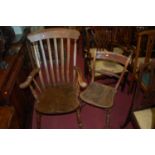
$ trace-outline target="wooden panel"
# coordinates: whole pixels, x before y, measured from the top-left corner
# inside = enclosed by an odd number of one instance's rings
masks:
[[[29,128],[31,123],[31,117],[32,113],[33,101],[32,96],[29,90],[21,90],[19,87],[19,83],[23,82],[29,71],[29,69],[25,66],[24,62],[25,54],[25,48],[23,45],[21,49],[20,48],[18,54],[12,56],[6,57],[7,62],[8,60],[9,66],[8,70],[4,71],[0,71],[2,76],[1,81],[2,79],[1,83],[0,100],[1,107],[8,105],[8,106],[12,106],[15,110],[15,114],[17,117],[17,119],[19,126],[17,127],[22,128]],[[8,77],[4,80],[2,80],[4,77]],[[13,128],[15,127],[10,127]]]

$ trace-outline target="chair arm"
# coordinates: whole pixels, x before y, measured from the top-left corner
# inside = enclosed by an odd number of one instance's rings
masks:
[[[31,82],[36,75],[37,74],[38,74],[40,69],[38,68],[34,68],[36,69],[33,69],[25,81],[18,86],[23,89],[29,86]]]
[[[86,88],[87,87],[87,83],[84,81],[81,71],[78,67],[74,67],[74,69],[75,69],[77,74],[78,82],[81,88]]]

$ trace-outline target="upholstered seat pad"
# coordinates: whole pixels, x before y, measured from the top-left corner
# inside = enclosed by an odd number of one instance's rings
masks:
[[[103,70],[117,74],[121,73],[123,71],[124,67],[121,65],[117,63],[109,61],[97,60],[95,64],[95,69],[96,73],[95,71],[95,76],[98,76],[102,74],[102,69]],[[101,73],[99,73],[100,71]]]
[[[112,87],[102,84],[95,82],[93,83],[92,83],[88,86],[86,90],[85,90],[80,94],[80,98],[84,101],[90,104],[94,105],[98,107],[104,108],[108,108],[112,107],[115,94],[116,94],[116,90]]]
[[[148,129],[155,128],[155,108],[148,108],[148,109],[136,111],[134,112],[134,116],[138,124],[141,129]]]
[[[65,84],[67,85],[62,85],[46,88],[42,94],[39,98],[39,103],[36,104],[36,110],[39,112],[47,114],[54,114],[65,113],[73,111],[77,108],[78,108],[79,104],[79,103],[77,99],[77,92],[75,87],[74,87],[70,84]]]

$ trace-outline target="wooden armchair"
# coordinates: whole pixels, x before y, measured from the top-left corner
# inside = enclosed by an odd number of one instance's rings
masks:
[[[82,127],[80,116],[80,104],[78,99],[80,88],[79,90],[79,86],[84,87],[86,86],[86,83],[82,81],[81,73],[77,67],[77,61],[76,63],[77,53],[77,41],[80,35],[80,34],[77,30],[61,28],[53,28],[49,29],[45,29],[28,35],[28,39],[29,39],[32,45],[32,52],[31,50],[32,59],[30,60],[34,60],[36,68],[31,72],[26,81],[21,84],[19,88],[25,88],[29,86],[36,101],[35,105],[35,109],[37,113],[37,127],[40,128],[41,126],[41,115],[58,114],[63,114],[71,112],[76,111],[77,116],[77,120],[80,128]]]
[[[106,128],[109,128],[110,126],[110,118],[109,120],[110,114],[110,110],[112,107],[114,103],[115,96],[117,92],[119,86],[126,71],[130,61],[131,61],[131,55],[129,55],[129,57],[119,54],[108,51],[102,51],[96,49],[93,53],[92,59],[93,57],[92,63],[93,61],[92,67],[93,65],[92,73],[92,77],[91,82],[85,90],[80,94],[80,98],[87,103],[94,106],[101,108],[106,109]],[[109,71],[103,69],[98,71],[99,70],[95,70],[97,60],[107,61],[111,61],[119,64],[123,67],[123,71],[119,75],[114,72],[113,70]],[[117,80],[115,86],[111,86],[104,83],[104,81],[102,81],[95,79],[95,73],[100,73],[110,77],[115,77]]]

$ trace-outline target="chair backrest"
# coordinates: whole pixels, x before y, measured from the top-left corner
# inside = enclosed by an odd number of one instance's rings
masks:
[[[135,53],[134,66],[133,71],[134,75],[137,71],[137,67],[139,67],[138,64],[138,58],[141,56],[145,57],[144,58],[144,63],[148,63],[149,62],[152,55],[153,49],[155,49],[155,30],[146,30],[144,31],[143,31],[139,33],[138,32],[138,36],[137,43]]]
[[[123,70],[120,75],[116,74],[117,73],[102,70],[102,75],[106,75],[111,77],[115,77],[119,79],[118,80],[115,86],[115,90],[116,89],[118,88],[121,81],[124,75],[127,70],[127,68],[131,60],[131,58],[132,54],[131,54],[128,56],[124,56],[124,55],[112,52],[111,51],[103,50],[96,49],[95,52],[92,53],[93,63],[92,75],[92,79],[91,81],[93,82],[95,78],[95,62],[98,60],[109,61],[117,63],[123,66]]]
[[[140,66],[139,78],[138,82],[139,80],[140,85],[143,90],[143,91],[147,92],[151,92],[155,91],[155,60],[152,61],[148,63],[146,63]]]
[[[42,88],[44,88],[50,85],[56,85],[64,83],[74,82],[76,77],[76,73],[74,70],[74,66],[76,66],[77,48],[77,41],[80,35],[80,34],[77,30],[62,28],[52,28],[50,29],[44,29],[34,33],[28,35],[28,38],[32,44],[32,51],[31,49],[33,59],[37,68],[40,68],[39,75],[39,80],[41,84]]]

